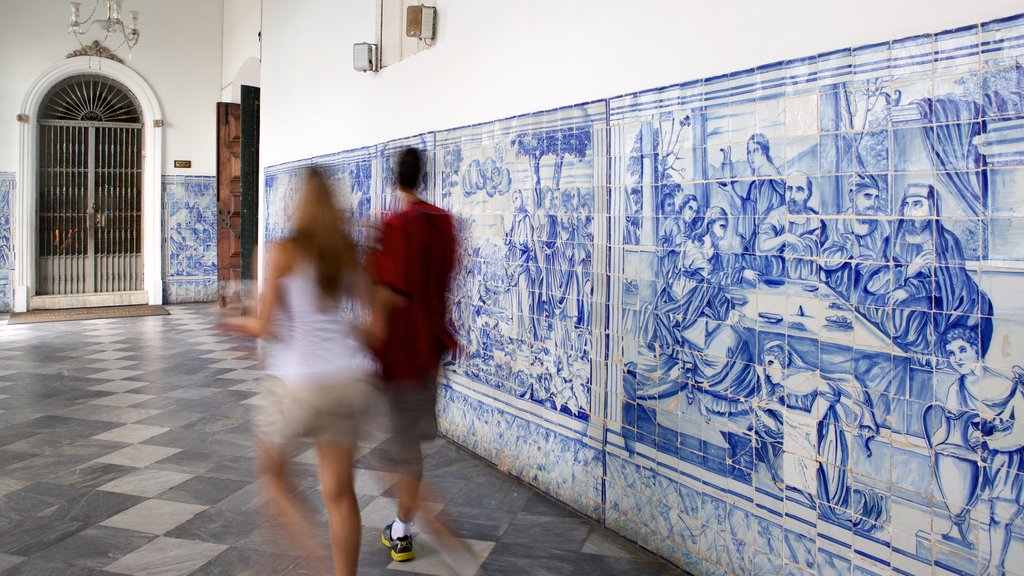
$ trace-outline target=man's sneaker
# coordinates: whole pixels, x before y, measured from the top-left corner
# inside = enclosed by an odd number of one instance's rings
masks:
[[[411,536],[407,536],[394,539],[391,536],[391,532],[392,524],[389,524],[383,529],[381,537],[382,544],[390,549],[392,559],[399,562],[411,560],[415,558]]]

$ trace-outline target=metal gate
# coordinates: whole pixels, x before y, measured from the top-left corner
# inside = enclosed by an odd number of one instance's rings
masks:
[[[38,275],[36,293],[40,295],[67,295],[103,292],[124,292],[142,290],[141,220],[142,126],[139,107],[127,89],[112,80],[94,76],[79,76],[65,81],[54,87],[44,100],[40,111],[38,165]]]

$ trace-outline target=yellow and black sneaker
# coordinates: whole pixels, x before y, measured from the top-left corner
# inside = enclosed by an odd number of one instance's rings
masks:
[[[382,544],[390,549],[392,560],[401,562],[411,560],[415,558],[411,536],[406,536],[398,538],[391,538],[391,532],[392,524],[389,524],[383,529],[381,537]]]

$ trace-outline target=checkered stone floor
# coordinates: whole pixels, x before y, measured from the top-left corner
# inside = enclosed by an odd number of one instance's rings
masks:
[[[0,314],[0,575],[113,575],[160,576],[197,575],[296,575],[313,573],[272,521],[266,518],[254,472],[254,447],[247,423],[259,373],[254,344],[215,332],[217,309],[209,305],[168,306],[172,315],[9,326]],[[481,560],[480,574],[678,574],[677,570],[442,439],[428,444],[426,509],[449,524]],[[379,541],[379,531],[395,514],[397,477],[378,468],[381,436],[362,443],[356,476],[364,530],[359,574],[450,574],[426,536],[416,539],[417,559],[395,564]],[[312,445],[297,445],[293,465],[295,479],[321,526],[326,550],[326,516],[319,498]]]

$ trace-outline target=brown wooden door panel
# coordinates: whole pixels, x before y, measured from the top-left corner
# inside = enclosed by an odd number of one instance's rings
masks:
[[[219,284],[218,302],[221,307],[241,308],[242,303],[237,301],[241,286],[241,146],[242,142],[241,119],[241,105],[232,103],[217,103],[218,127],[218,142],[217,151],[218,173],[218,275]]]

